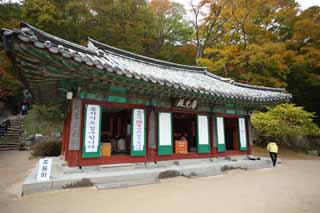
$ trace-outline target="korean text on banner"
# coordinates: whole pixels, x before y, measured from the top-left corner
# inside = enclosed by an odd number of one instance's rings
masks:
[[[89,105],[88,104],[86,113],[86,117],[85,142],[85,152],[88,153],[93,153],[98,152],[100,137],[100,119],[101,113],[100,106],[98,105]]]
[[[144,109],[134,109],[133,112],[133,147],[134,151],[142,151],[144,150],[145,134],[145,116]]]

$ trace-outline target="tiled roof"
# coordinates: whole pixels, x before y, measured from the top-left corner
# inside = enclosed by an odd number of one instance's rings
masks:
[[[222,97],[232,99],[238,99],[250,102],[271,103],[285,102],[291,100],[291,94],[285,93],[284,89],[253,86],[245,84],[237,83],[230,79],[223,78],[208,72],[206,68],[202,67],[182,65],[155,59],[139,55],[119,49],[110,46],[91,39],[88,42],[88,48],[62,39],[49,34],[27,24],[21,24],[21,28],[17,30],[2,30],[1,34],[3,38],[3,43],[7,42],[5,36],[11,34],[16,34],[21,41],[31,43],[36,47],[42,49],[47,49],[50,53],[59,54],[66,58],[71,58],[80,63],[84,63],[89,66],[94,66],[98,69],[124,76],[128,78],[133,78],[159,85],[192,92],[196,93],[209,95],[215,97]]]

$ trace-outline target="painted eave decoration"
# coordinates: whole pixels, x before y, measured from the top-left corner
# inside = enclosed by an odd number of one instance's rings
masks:
[[[38,103],[51,103],[64,101],[66,91],[74,91],[80,87],[90,91],[101,91],[112,85],[119,85],[127,88],[133,93],[152,97],[159,96],[194,99],[213,104],[237,104],[245,106],[265,106],[290,101],[292,96],[284,91],[284,89],[255,86],[234,82],[233,80],[220,77],[211,73],[204,67],[182,65],[151,58],[118,49],[89,38],[87,47],[76,44],[46,33],[26,23],[21,23],[20,28],[12,30],[2,29],[0,43],[14,63],[14,68],[18,70],[22,80],[28,87]]]

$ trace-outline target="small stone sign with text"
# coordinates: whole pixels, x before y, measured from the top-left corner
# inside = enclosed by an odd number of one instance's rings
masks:
[[[52,163],[52,159],[44,158],[45,159],[40,159],[39,164],[37,175],[37,181],[46,181],[50,179]]]

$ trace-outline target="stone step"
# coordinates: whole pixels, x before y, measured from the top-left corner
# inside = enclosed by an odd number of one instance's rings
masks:
[[[19,136],[4,136],[0,138],[0,141],[5,140],[20,140],[21,137]]]
[[[8,127],[7,132],[20,132],[24,130],[21,128],[9,128]]]
[[[24,121],[22,120],[10,120],[11,125],[12,124],[15,123],[20,124]]]
[[[12,122],[22,122],[24,120],[22,119],[16,118],[14,119],[9,119],[11,123]]]
[[[21,135],[23,133],[21,132],[6,132],[5,135]]]
[[[21,130],[22,126],[23,125],[10,125],[12,126],[8,127],[8,131],[10,129],[18,130]]]
[[[13,132],[7,132],[6,131],[5,136],[19,136],[23,133]]]
[[[10,130],[12,131],[7,131],[5,134],[13,135],[18,134],[19,135],[23,134],[23,131],[14,131]]]
[[[19,143],[16,144],[0,144],[0,149],[3,148],[16,147],[20,147],[23,145]]]
[[[16,117],[9,117],[9,120],[12,121],[22,121],[23,119],[24,118]]]
[[[85,171],[79,168],[69,168],[63,172],[63,168],[66,167],[62,159],[58,157],[54,157],[52,164],[52,171],[50,180],[46,181],[37,181],[36,177],[38,165],[34,168],[32,174],[27,178],[23,184],[23,195],[30,194],[36,192],[41,192],[53,190],[75,188],[77,187],[94,186],[98,189],[106,189],[122,187],[136,186],[146,184],[158,183],[162,180],[160,179],[181,176],[192,178],[223,174],[233,169],[254,169],[267,168],[271,167],[271,162],[266,158],[261,158],[261,160],[254,161],[240,158],[236,161],[220,159],[213,159],[211,158],[200,160],[197,165],[194,161],[187,162],[183,160],[181,163],[177,160],[160,167],[156,167],[146,168],[146,164],[140,163],[135,164],[135,169],[108,171],[100,171],[99,167],[90,167],[90,170]],[[123,168],[131,165],[124,164]]]
[[[23,132],[23,129],[21,128],[13,128],[9,127],[7,130],[7,132]]]
[[[20,139],[21,137],[21,135],[6,135],[2,138],[10,139],[8,138],[15,139]]]
[[[5,133],[5,135],[8,135],[8,136],[16,136],[16,135],[19,136],[20,134],[15,132],[9,132],[9,133],[8,132]],[[21,134],[22,134],[22,133]]]
[[[11,143],[20,143],[20,140],[14,140],[8,139],[10,140],[0,140],[0,144]]]
[[[19,150],[22,148],[20,147],[6,147],[4,148],[0,148],[0,151],[8,151],[15,150]]]
[[[146,178],[144,179],[139,179],[137,180],[116,182],[100,184],[95,184],[96,188],[99,190],[106,189],[117,188],[124,187],[137,186],[141,185],[152,184],[159,183],[159,179],[157,178]]]
[[[11,142],[9,143],[0,143],[0,147],[4,147],[15,146],[20,146],[23,144],[16,142],[17,143]]]
[[[14,140],[20,140],[20,137],[18,136],[19,137],[15,136],[4,136],[6,137],[2,137],[0,140],[1,141]]]
[[[10,122],[10,127],[15,126],[22,126],[22,121],[21,123],[17,122]]]
[[[21,134],[22,135],[10,134],[12,133],[8,134],[9,135],[5,134],[5,135],[0,137],[0,139],[6,137],[19,137],[23,135]]]
[[[0,144],[2,142],[10,142],[15,141],[19,142],[22,141],[18,138],[3,138],[0,140]]]
[[[23,119],[10,119],[9,118],[10,122],[15,122],[19,123],[23,122]]]
[[[10,144],[12,145],[6,144],[7,145],[2,144],[4,145],[0,145],[0,151],[13,150],[18,150],[24,146],[21,144]]]
[[[23,146],[31,146],[32,145],[32,141],[27,140],[23,140],[21,143],[25,145]]]
[[[122,164],[118,164],[104,165],[100,165],[99,167],[99,171],[109,171],[107,172],[116,171],[127,170],[134,169],[135,168],[135,164],[131,163],[126,163]]]
[[[10,147],[11,146],[10,144],[14,144],[21,145],[21,143],[17,142],[10,142],[6,143],[0,143],[0,147],[4,147],[7,146],[8,143]],[[13,146],[15,145],[12,145]]]
[[[22,144],[19,142],[8,142],[4,143],[0,143],[0,145],[9,144]]]
[[[19,126],[18,125],[16,126],[12,126],[12,125],[8,127],[8,130],[21,130],[22,126],[23,125]]]

